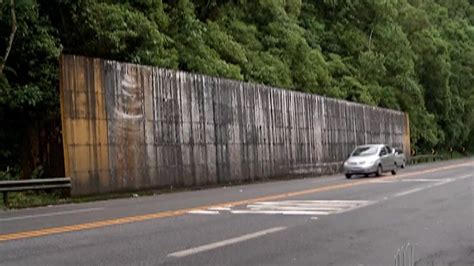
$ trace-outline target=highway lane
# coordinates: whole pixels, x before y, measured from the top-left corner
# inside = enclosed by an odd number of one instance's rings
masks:
[[[155,196],[92,202],[79,204],[70,204],[39,208],[16,210],[5,212],[0,211],[0,222],[6,220],[13,220],[17,222],[3,222],[0,227],[0,234],[37,229],[47,227],[61,226],[82,223],[93,222],[99,220],[114,219],[129,216],[153,213],[221,203],[231,201],[240,201],[263,196],[279,194],[294,191],[300,191],[310,188],[322,188],[335,185],[343,185],[361,181],[368,182],[362,179],[346,180],[337,176],[301,179],[253,184],[249,185],[217,188],[200,191],[192,191],[159,195]],[[472,162],[470,161],[455,161],[451,162],[444,162],[435,164],[435,168],[432,164],[419,165],[402,171],[398,176],[418,174],[428,171],[428,174],[445,168],[449,170],[442,170],[448,174],[452,171],[456,171],[457,165]],[[38,220],[39,216],[43,218]]]
[[[340,175],[327,177],[263,183],[130,199],[124,199],[23,210],[0,213],[0,265],[61,265],[66,264],[87,265],[247,265],[251,264],[284,265],[391,265],[397,249],[408,242],[414,243],[418,265],[449,265],[474,265],[474,163],[471,159],[411,167],[395,176],[387,175],[381,178],[365,178],[346,180]],[[97,223],[97,221],[109,221],[98,227],[89,228],[83,224]],[[51,227],[48,233],[36,238],[34,233]],[[66,226],[70,227],[68,233],[56,233]],[[168,216],[158,216],[168,211]],[[122,223],[112,223],[121,219]]]

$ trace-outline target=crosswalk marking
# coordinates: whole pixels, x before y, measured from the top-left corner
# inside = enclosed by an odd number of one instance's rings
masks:
[[[266,205],[247,205],[248,208],[257,210],[264,209],[262,210],[269,209],[288,210],[312,210],[310,211],[316,210],[335,211],[339,210],[340,208],[341,207],[319,206],[294,206],[284,205],[280,206]]]
[[[258,202],[255,204],[264,205],[283,205],[287,204],[292,205],[315,205],[334,206],[340,206],[353,205],[364,204],[368,201],[356,201],[348,200],[344,201],[338,200],[295,200],[293,201],[286,201],[264,202]]]
[[[310,211],[295,211],[275,210],[232,210],[231,213],[236,214],[273,214],[292,215],[326,215],[330,214],[328,212]]]
[[[327,215],[340,213],[364,206],[365,206],[371,203],[370,201],[350,200],[288,200],[284,201],[272,201],[256,202],[239,208],[223,207],[215,207],[204,210],[193,211],[187,212],[191,214],[218,214],[222,212],[228,212],[232,214],[261,214],[278,215],[276,214],[285,215],[305,215],[309,216],[322,215]]]

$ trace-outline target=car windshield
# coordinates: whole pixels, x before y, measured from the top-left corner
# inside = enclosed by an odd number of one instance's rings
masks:
[[[359,147],[354,150],[351,156],[369,156],[374,155],[377,153],[378,147],[374,146],[368,146],[366,147]]]

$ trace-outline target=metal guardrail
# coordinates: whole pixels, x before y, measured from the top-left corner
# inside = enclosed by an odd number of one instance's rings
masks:
[[[443,156],[439,155],[420,155],[416,156],[413,156],[411,157],[407,160],[408,164],[415,164],[425,162],[433,162],[442,160],[446,159]]]
[[[5,208],[8,208],[9,204],[8,203],[8,192],[15,192],[33,190],[58,189],[71,189],[71,180],[68,176],[64,178],[59,178],[37,179],[20,180],[4,181],[0,181],[0,190],[3,194],[3,200]]]
[[[397,266],[413,266],[415,265],[414,254],[414,247],[412,244],[408,243],[408,244],[404,246],[400,249],[398,249],[397,253],[394,258],[394,265]]]

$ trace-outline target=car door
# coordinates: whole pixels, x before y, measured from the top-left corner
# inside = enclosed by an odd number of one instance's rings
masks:
[[[395,168],[395,155],[391,148],[389,146],[385,146],[385,148],[387,151],[387,156],[388,154],[386,161],[387,166],[386,167],[387,171],[389,169],[391,170]]]
[[[388,155],[387,151],[385,147],[382,147],[379,154],[380,158],[380,160],[382,164],[383,171],[387,171],[388,168],[386,167],[390,167],[388,165],[387,158],[388,160]]]

